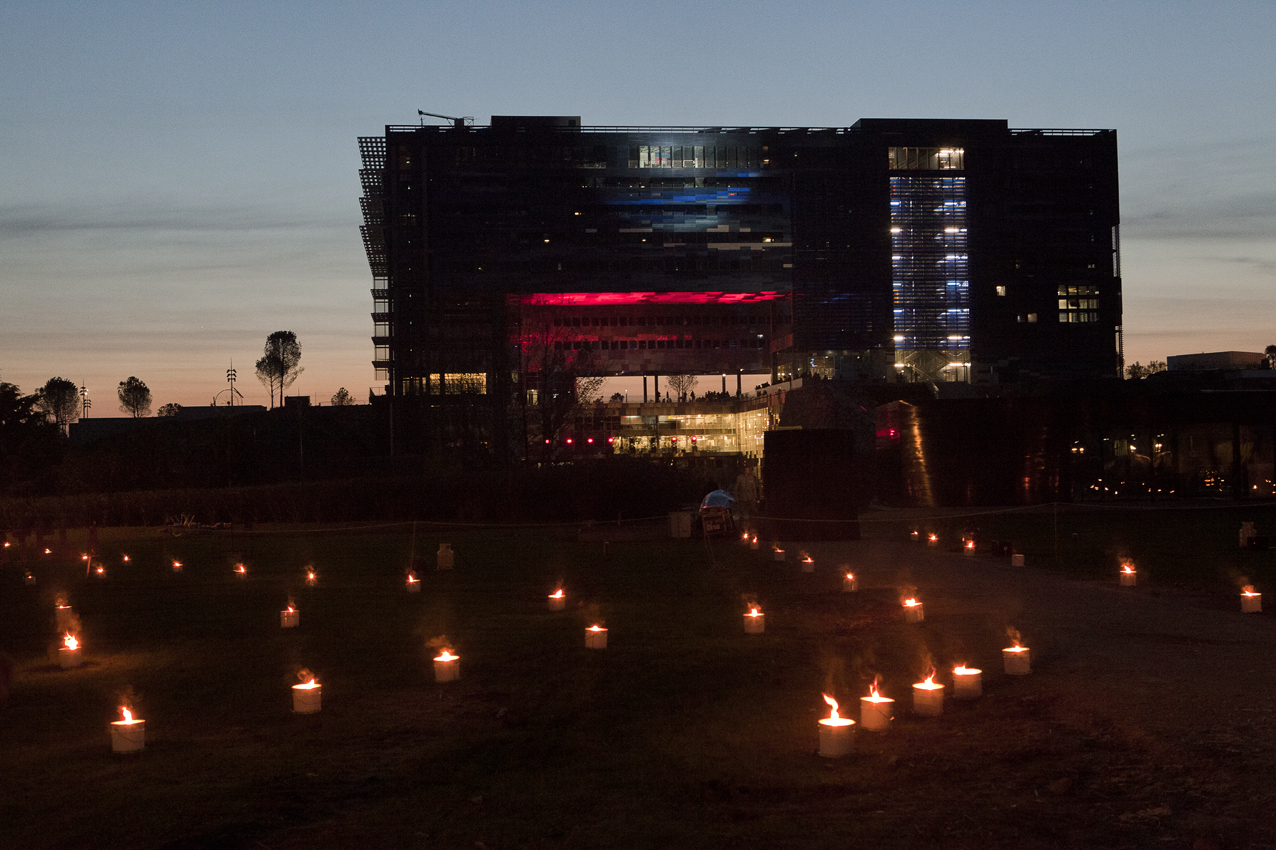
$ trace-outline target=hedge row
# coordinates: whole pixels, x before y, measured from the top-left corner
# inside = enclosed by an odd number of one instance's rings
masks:
[[[98,526],[154,526],[186,514],[199,523],[283,523],[424,520],[453,520],[467,522],[538,522],[604,520],[657,515],[696,502],[712,485],[674,467],[623,457],[577,464],[483,472],[450,472],[428,476],[400,476],[214,489],[184,489],[85,494],[57,497],[0,500],[0,528],[23,529]]]

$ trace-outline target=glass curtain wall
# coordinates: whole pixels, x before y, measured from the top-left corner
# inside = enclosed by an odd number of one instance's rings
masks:
[[[970,341],[966,177],[952,173],[964,170],[964,151],[960,149],[925,148],[891,148],[890,214],[896,367],[910,380],[943,381],[968,381]]]

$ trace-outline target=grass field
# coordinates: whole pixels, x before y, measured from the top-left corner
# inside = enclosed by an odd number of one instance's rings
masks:
[[[988,836],[1021,836],[1021,847],[1049,840],[1048,826],[1003,801],[1007,787],[1028,787],[1070,759],[1086,758],[1089,771],[1132,757],[1094,728],[1045,742],[1040,706],[1014,682],[1000,684],[1005,698],[951,708],[961,725],[902,719],[889,736],[864,741],[856,757],[831,762],[814,756],[823,689],[851,704],[875,671],[899,693],[916,679],[899,615],[896,588],[889,582],[841,595],[838,575],[826,566],[813,578],[730,541],[581,541],[575,529],[451,529],[399,527],[340,531],[271,528],[166,539],[153,529],[105,529],[98,545],[106,576],[87,575],[77,556],[29,564],[39,584],[25,588],[20,563],[0,569],[0,647],[17,661],[13,693],[0,715],[0,845],[18,847],[831,847],[849,844],[991,846]],[[1240,574],[1262,585],[1274,575],[1272,553],[1235,552],[1239,519],[1266,519],[1229,510],[1161,513],[1069,511],[1060,515],[1058,561],[1052,513],[988,515],[976,518],[984,537],[1014,540],[1032,559],[1084,577],[1114,570],[1116,553],[1132,555],[1153,578],[1221,591]],[[57,669],[53,608],[56,595],[65,593],[80,618],[85,664],[71,672]],[[112,755],[106,726],[124,697],[147,722],[145,753]],[[898,539],[911,526],[940,529],[949,540],[971,518],[912,519],[895,514],[891,522],[865,523],[865,536]],[[402,578],[412,550],[428,564],[444,539],[457,552],[454,571],[421,570],[422,593],[406,594]],[[323,711],[313,716],[292,714],[290,688],[305,667],[323,683]],[[461,658],[462,680],[438,686],[432,681],[430,640],[442,636]],[[765,636],[742,634],[745,595],[756,595],[769,616]],[[611,629],[606,651],[584,649],[584,628],[599,620]],[[278,613],[292,597],[300,611],[300,628],[281,630]],[[562,583],[570,597],[567,611],[550,613],[545,596]],[[992,653],[999,635],[963,637]],[[968,770],[975,751],[990,770]],[[315,587],[304,586],[309,565],[319,574]],[[899,564],[864,565],[885,575]]]
[[[1276,577],[1276,550],[1258,551],[1240,550],[1237,536],[1243,521],[1254,522],[1258,532],[1271,536],[1276,546],[1276,502],[1256,503],[1244,506],[1228,504],[1193,506],[1130,506],[1066,505],[1004,510],[935,511],[922,509],[865,514],[865,536],[901,536],[912,528],[939,533],[943,547],[956,550],[963,529],[970,524],[978,527],[981,544],[994,540],[1007,540],[1032,563],[1079,578],[1107,578],[1123,558],[1134,559],[1142,577],[1165,584],[1204,590],[1232,587],[1243,577],[1251,580]]]

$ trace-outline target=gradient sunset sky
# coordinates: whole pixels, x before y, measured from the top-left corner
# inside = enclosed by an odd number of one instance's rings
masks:
[[[1117,129],[1121,171],[1124,319],[1127,363],[1201,351],[1259,350],[1276,341],[1276,2],[835,3],[799,2],[441,2],[329,3],[0,1],[0,378],[30,393],[55,374],[88,386],[95,417],[118,416],[115,385],[134,374],[151,386],[156,404],[206,405],[225,385],[225,370],[233,361],[248,403],[268,403],[252,368],[270,331],[292,329],[302,342],[304,373],[290,391],[324,402],[342,385],[361,401],[373,385],[370,275],[360,239],[358,136],[417,121],[417,109],[487,121],[494,114],[578,114],[586,125],[846,126],[863,117],[1000,118],[1017,127]]]

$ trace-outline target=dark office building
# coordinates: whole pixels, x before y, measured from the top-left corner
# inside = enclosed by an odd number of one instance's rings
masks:
[[[1003,120],[863,120],[844,128],[582,127],[577,117],[493,117],[491,126],[388,126],[383,137],[362,138],[364,238],[374,278],[375,366],[391,397],[418,397],[445,405],[455,396],[486,395],[495,409],[536,392],[552,364],[567,360],[598,374],[658,375],[769,372],[778,380],[794,375],[995,384],[1041,376],[1118,375],[1121,315],[1116,137],[1113,130],[1011,130]]]

